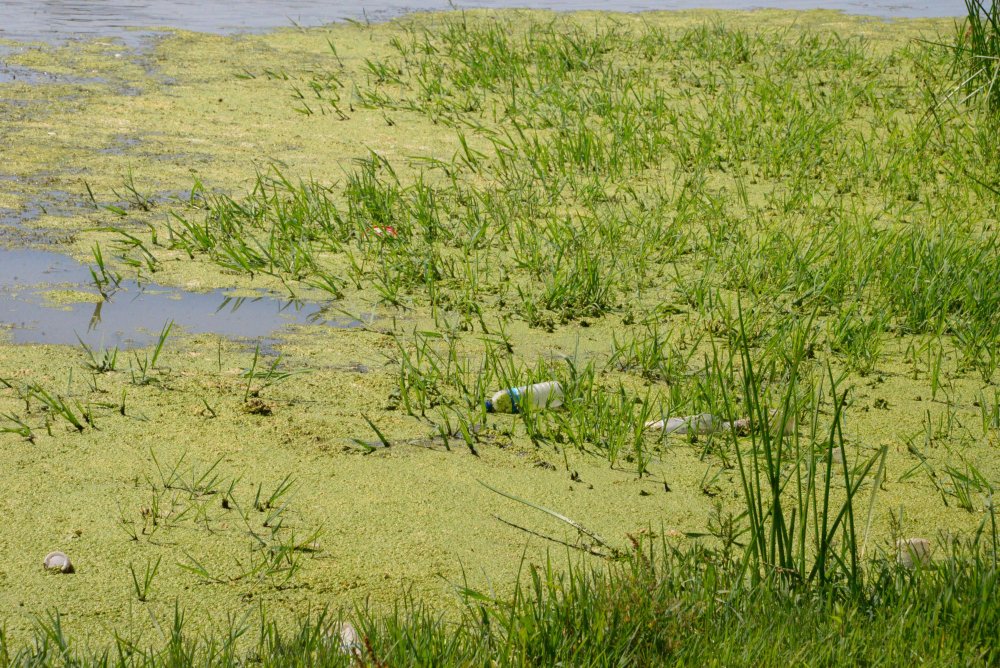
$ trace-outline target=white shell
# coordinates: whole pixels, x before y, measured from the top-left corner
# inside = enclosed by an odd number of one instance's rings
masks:
[[[923,566],[927,566],[931,560],[931,545],[929,540],[922,538],[899,539],[896,544],[898,551],[897,559],[898,563],[906,568],[911,569],[917,564]]]
[[[57,571],[63,573],[74,573],[74,568],[69,558],[65,553],[58,551],[52,551],[44,558],[43,565],[46,570],[53,571]]]

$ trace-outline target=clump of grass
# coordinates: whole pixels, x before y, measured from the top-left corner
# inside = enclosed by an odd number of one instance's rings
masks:
[[[147,601],[151,592],[153,582],[157,575],[162,558],[158,557],[154,563],[147,562],[141,577],[137,573],[134,563],[129,565],[129,570],[132,580],[134,592],[138,601],[143,602]]]
[[[960,28],[957,34],[954,52],[955,69],[961,73],[962,77],[961,87],[969,98],[982,97],[987,107],[994,116],[1000,119],[1000,4],[992,1],[988,3],[984,0],[966,0],[967,20]]]
[[[129,540],[135,543],[142,541],[156,545],[151,539],[160,532],[191,531],[206,543],[196,540],[177,563],[179,568],[204,582],[219,585],[246,584],[253,587],[272,587],[278,589],[288,586],[305,565],[308,554],[317,551],[317,542],[323,531],[319,528],[303,528],[288,520],[294,481],[287,475],[269,491],[264,483],[258,483],[252,497],[243,497],[239,492],[242,486],[241,478],[229,478],[220,470],[221,458],[206,465],[189,461],[186,452],[174,461],[163,461],[151,452],[156,475],[145,477],[149,490],[148,503],[139,508],[139,520],[124,509],[120,509],[119,525]],[[155,562],[148,561],[144,571],[130,565],[134,591],[139,601],[146,601],[161,563],[159,556]],[[246,553],[235,551],[226,563],[206,559],[203,554],[217,537],[222,537],[230,546],[246,544],[241,539],[250,538]]]
[[[28,388],[28,398],[37,398],[46,409],[54,416],[63,418],[68,423],[78,432],[82,432],[86,429],[87,412],[79,402],[74,402],[56,393],[51,393],[40,385],[34,384]]]
[[[773,407],[761,391],[761,370],[756,367],[744,337],[741,346],[743,405],[749,413],[751,443],[748,452],[734,442],[749,527],[750,546],[747,555],[753,577],[791,578],[795,582],[842,583],[856,592],[863,583],[862,553],[864,541],[856,514],[859,491],[881,459],[869,507],[873,506],[886,454],[885,447],[859,470],[852,471],[842,454],[839,468],[834,463],[833,450],[844,452],[842,413],[845,397],[839,390],[832,371],[828,371],[833,408],[831,424],[820,442],[821,457],[817,457],[815,448],[801,448],[797,428],[788,429],[788,424],[797,424],[799,367],[805,361],[804,338],[794,340],[786,362],[789,368],[787,388]],[[843,498],[831,494],[833,488],[842,486],[846,493]],[[815,430],[820,415],[814,414],[810,421]],[[870,510],[868,524],[863,531],[866,537],[871,519]],[[770,378],[773,368],[763,370]]]
[[[141,386],[153,382],[153,378],[152,373],[156,368],[168,337],[173,328],[174,322],[172,320],[165,323],[154,345],[151,353],[145,353],[141,358],[138,353],[133,353],[134,366],[130,363],[130,371],[133,384]]]
[[[944,472],[952,483],[948,493],[955,499],[959,507],[969,512],[974,512],[978,509],[977,494],[981,496],[985,506],[989,509],[995,491],[993,486],[985,476],[972,464],[963,460],[963,468],[959,469],[951,465],[945,465]]]
[[[671,383],[682,381],[685,376],[692,371],[692,358],[698,353],[698,344],[703,334],[697,335],[692,341],[675,342],[674,331],[665,331],[660,324],[654,323],[645,325],[641,332],[628,336],[623,336],[620,342],[617,333],[613,333],[610,356],[607,363],[608,367],[624,371],[636,370],[647,380]]]
[[[260,341],[255,346],[253,357],[250,366],[242,373],[246,381],[243,398],[244,404],[248,404],[252,398],[257,398],[267,388],[298,374],[305,373],[305,370],[284,370],[279,368],[282,360],[281,355],[277,356],[262,368],[258,368],[261,362]]]
[[[91,277],[94,285],[105,299],[109,298],[110,294],[120,286],[121,279],[121,275],[109,268],[103,254],[100,244],[95,243],[92,250],[95,266],[90,268]]]
[[[80,345],[87,357],[85,361],[86,366],[96,373],[101,374],[115,371],[117,368],[118,350],[117,346],[113,348],[106,348],[100,347],[96,350],[77,336]]]
[[[842,311],[840,315],[830,320],[830,330],[831,348],[844,356],[847,366],[863,375],[867,375],[876,369],[881,358],[881,354],[887,323],[887,319],[884,312],[864,313],[857,304]]]
[[[274,666],[313,665],[549,665],[621,665],[790,663],[807,654],[812,661],[833,665],[920,660],[939,664],[992,665],[1000,658],[994,637],[1000,614],[993,602],[1000,584],[996,567],[995,528],[988,521],[978,539],[954,546],[938,567],[909,572],[885,561],[871,564],[871,576],[853,595],[830,595],[827,590],[747,585],[738,563],[725,562],[716,551],[702,547],[681,549],[665,539],[637,536],[628,557],[599,567],[579,563],[568,570],[526,563],[513,594],[501,597],[458,584],[462,613],[450,619],[407,594],[388,612],[362,607],[352,617],[360,640],[357,647],[344,649],[340,639],[341,619],[326,609],[302,615],[291,625],[268,616],[263,607],[229,618],[209,633],[200,632],[178,606],[157,625],[166,631],[151,639],[116,633],[106,653],[92,642],[78,645],[67,636],[58,612],[38,622],[31,645],[17,646],[0,633],[0,655],[12,665],[106,665],[107,655],[119,656],[126,665],[145,666],[244,665],[248,661]],[[768,624],[746,623],[767,618]]]
[[[0,433],[10,433],[18,435],[28,441],[33,443],[35,439],[33,428],[16,415],[0,413],[0,417],[7,423],[0,426]]]

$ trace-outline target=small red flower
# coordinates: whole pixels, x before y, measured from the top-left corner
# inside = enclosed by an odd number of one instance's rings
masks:
[[[392,226],[373,226],[372,232],[375,236],[382,237],[387,237],[396,238],[398,235],[396,229]]]

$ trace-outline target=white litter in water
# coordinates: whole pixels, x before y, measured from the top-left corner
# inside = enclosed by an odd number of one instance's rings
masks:
[[[708,413],[650,421],[645,424],[645,429],[659,430],[667,434],[690,434],[706,435],[724,431],[735,430],[739,432],[749,431],[750,425],[749,419],[744,418],[730,422]],[[781,429],[782,423],[777,410],[771,410],[771,431],[776,434]],[[794,433],[796,429],[796,422],[793,416],[785,421],[783,433],[787,435]]]
[[[732,424],[708,413],[703,413],[696,415],[670,418],[666,420],[661,420],[649,422],[645,425],[647,429],[661,430],[665,433],[687,434],[691,433],[704,435],[731,429]]]

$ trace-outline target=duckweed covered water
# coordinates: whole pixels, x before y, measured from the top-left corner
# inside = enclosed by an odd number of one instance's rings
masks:
[[[100,366],[77,346],[0,344],[0,441],[4,448],[0,577],[0,598],[12,637],[23,638],[36,616],[58,609],[69,632],[97,638],[110,627],[152,632],[179,601],[197,625],[262,604],[287,620],[322,605],[391,604],[406,587],[448,612],[458,584],[509,592],[525,557],[531,563],[604,548],[553,517],[490,491],[479,482],[564,514],[623,549],[642,531],[719,546],[720,524],[744,505],[734,455],[751,447],[749,440],[661,439],[634,429],[647,418],[711,412],[732,420],[748,409],[719,395],[739,382],[735,296],[740,296],[753,359],[772,372],[759,390],[777,397],[795,379],[802,408],[798,445],[804,462],[830,445],[831,382],[843,397],[843,450],[849,464],[884,455],[886,474],[861,490],[872,509],[866,554],[894,553],[897,533],[938,539],[975,530],[1000,471],[994,457],[1000,400],[987,351],[962,346],[958,333],[990,322],[955,285],[983,285],[970,275],[934,284],[947,301],[898,289],[868,242],[897,251],[899,276],[915,275],[904,249],[927,249],[947,268],[996,223],[988,195],[947,169],[953,139],[913,141],[926,107],[920,75],[942,85],[947,60],[916,39],[949,35],[951,21],[873,22],[827,12],[690,13],[641,15],[460,14],[238,37],[172,32],[140,63],[110,39],[31,49],[10,57],[38,71],[99,75],[105,83],[13,87],[6,94],[41,107],[6,126],[5,167],[19,182],[0,204],[15,212],[55,189],[98,204],[58,216],[42,213],[28,226],[63,233],[61,250],[85,262],[99,243],[112,267],[132,282],[139,246],[123,247],[118,227],[141,240],[162,290],[265,291],[333,303],[362,325],[343,329],[301,324],[265,355],[209,333],[171,338],[154,364],[152,347]],[[485,416],[481,400],[502,387],[544,380],[551,374],[571,387],[566,409],[539,415]],[[51,287],[87,288],[81,265],[45,255],[58,268],[24,282],[31,300],[61,301]],[[48,577],[39,563],[54,548],[72,557],[76,575]],[[146,602],[137,599],[128,568],[141,570],[162,563]],[[467,59],[484,45],[511,50],[504,59]],[[944,214],[963,218],[948,237],[932,233]],[[115,296],[100,308],[128,319],[128,301]],[[154,201],[154,192],[198,192],[186,202]],[[437,68],[429,54],[447,53],[453,68]],[[783,365],[789,350],[801,351],[797,371]],[[90,305],[65,316],[84,323]],[[154,313],[171,300],[152,294]]]

